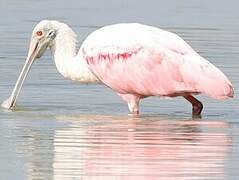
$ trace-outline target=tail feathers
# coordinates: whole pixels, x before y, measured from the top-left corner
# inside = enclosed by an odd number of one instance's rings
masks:
[[[234,95],[234,91],[231,83],[228,79],[219,69],[209,62],[200,56],[196,54],[196,55],[189,56],[185,58],[185,62],[181,70],[183,75],[184,75],[184,79],[185,83],[189,83],[189,84],[193,85],[194,89],[198,92],[204,93],[215,99],[224,99],[235,96]]]

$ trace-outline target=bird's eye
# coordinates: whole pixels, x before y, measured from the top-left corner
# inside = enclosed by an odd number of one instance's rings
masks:
[[[42,36],[43,34],[43,32],[41,31],[37,31],[36,34],[38,36]]]

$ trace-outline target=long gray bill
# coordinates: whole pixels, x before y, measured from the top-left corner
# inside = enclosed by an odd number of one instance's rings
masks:
[[[15,108],[17,98],[20,92],[25,79],[34,61],[37,54],[38,44],[38,42],[31,42],[29,50],[28,56],[20,74],[15,85],[11,95],[8,99],[3,102],[1,106],[7,109],[14,109],[14,106]]]

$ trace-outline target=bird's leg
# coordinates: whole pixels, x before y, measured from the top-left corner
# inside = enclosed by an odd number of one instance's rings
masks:
[[[131,114],[134,115],[138,115],[139,113],[139,101],[135,100],[130,100],[128,103],[128,107],[130,111]]]
[[[203,108],[203,104],[201,102],[191,95],[187,95],[183,97],[192,104],[192,115],[195,116],[200,116]]]
[[[139,105],[140,97],[139,97],[135,95],[129,94],[122,94],[118,93],[118,94],[123,100],[127,102],[130,113],[130,115],[138,115],[139,113]]]

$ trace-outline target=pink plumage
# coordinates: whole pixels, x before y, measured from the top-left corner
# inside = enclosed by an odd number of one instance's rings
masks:
[[[118,93],[123,99],[129,103],[133,100],[151,96],[185,96],[193,94],[204,93],[211,97],[218,99],[222,99],[233,96],[233,90],[232,85],[225,75],[217,68],[194,51],[185,41],[175,34],[154,27],[138,24],[119,24],[110,26],[104,27],[92,33],[85,41],[82,46],[83,55],[91,71],[106,85]],[[133,102],[137,105],[138,102]]]

